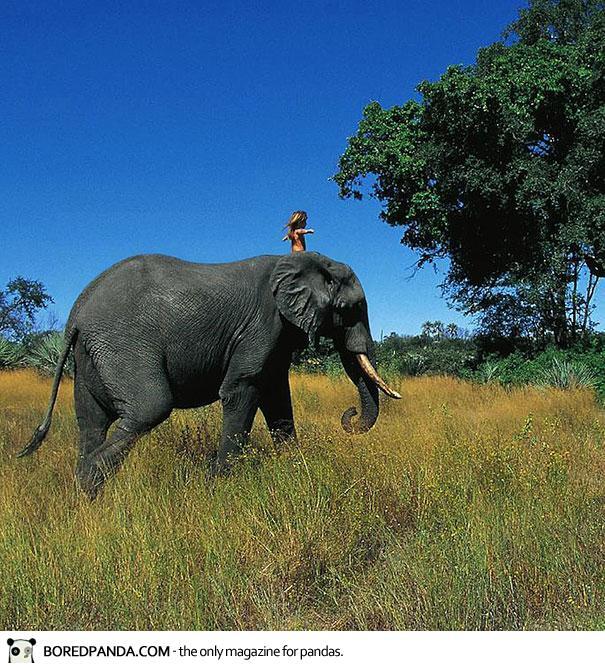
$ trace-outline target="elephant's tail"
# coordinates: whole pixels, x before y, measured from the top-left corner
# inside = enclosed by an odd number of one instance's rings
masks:
[[[28,456],[34,453],[40,446],[47,434],[52,422],[52,414],[57,397],[60,383],[64,367],[73,343],[76,337],[76,328],[66,330],[65,343],[56,367],[51,394],[46,413],[42,422],[37,428],[28,444],[16,455],[20,457]]]

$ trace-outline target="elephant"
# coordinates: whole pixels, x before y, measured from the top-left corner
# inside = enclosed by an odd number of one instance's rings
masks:
[[[366,300],[361,284],[350,267],[318,253],[304,252],[290,255],[264,255],[230,263],[200,264],[158,254],[133,256],[110,267],[85,287],[70,312],[65,330],[65,343],[55,372],[49,404],[43,420],[18,456],[33,455],[48,433],[65,362],[72,349],[75,366],[74,397],[79,436],[79,452],[76,474],[80,487],[93,501],[107,478],[118,470],[138,438],[165,420],[174,408],[195,408],[221,400],[223,414],[222,437],[210,469],[217,474],[226,474],[248,436],[259,408],[276,443],[296,439],[289,383],[289,373],[293,352],[324,336],[332,338],[348,376],[358,389],[361,414],[352,406],[341,415],[342,428],[349,433],[366,432],[375,424],[379,413],[378,388],[392,398],[401,398],[376,373]]]

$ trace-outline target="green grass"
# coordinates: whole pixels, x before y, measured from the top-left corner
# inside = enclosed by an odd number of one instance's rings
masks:
[[[231,477],[207,481],[204,455],[214,447],[221,431],[218,407],[177,413],[138,444],[123,469],[92,505],[78,491],[73,475],[77,438],[69,382],[65,381],[51,433],[35,458],[18,460],[13,456],[37,424],[47,399],[49,382],[25,371],[0,374],[0,449],[4,463],[0,478],[0,625],[6,630],[81,629],[597,629],[605,627],[605,514],[605,424],[602,411],[590,391],[481,386],[447,378],[399,380],[403,401],[386,401],[377,426],[365,436],[349,437],[339,427],[340,412],[355,400],[355,389],[346,381],[314,376],[294,376],[293,385],[300,443],[275,452],[260,419],[253,432],[252,445]]]

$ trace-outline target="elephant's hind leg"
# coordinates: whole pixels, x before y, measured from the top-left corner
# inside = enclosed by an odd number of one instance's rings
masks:
[[[101,405],[85,385],[81,378],[76,375],[74,387],[74,397],[76,409],[76,417],[80,434],[80,459],[98,448],[105,440],[110,426],[118,417],[116,413],[109,411]]]
[[[143,434],[122,427],[120,420],[112,433],[96,450],[80,459],[77,474],[80,486],[90,499],[94,500],[107,478],[118,470],[139,436]]]
[[[79,430],[79,454],[76,472],[78,478],[82,483],[82,469],[85,470],[89,455],[94,452],[105,442],[110,425],[118,416],[114,413],[110,412],[101,405],[85,385],[81,377],[76,375],[74,392],[76,413]]]
[[[171,397],[167,389],[147,385],[145,398],[128,404],[110,435],[95,449],[87,454],[80,462],[78,470],[78,478],[82,488],[91,500],[95,499],[100,489],[107,478],[117,472],[137,440],[142,435],[150,431],[168,417],[172,408]]]

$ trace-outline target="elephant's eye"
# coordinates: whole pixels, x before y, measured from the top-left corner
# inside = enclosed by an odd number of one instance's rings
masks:
[[[339,316],[342,325],[353,324],[357,319],[357,311],[356,306],[352,306],[344,303],[342,303],[337,307],[336,312]]]

